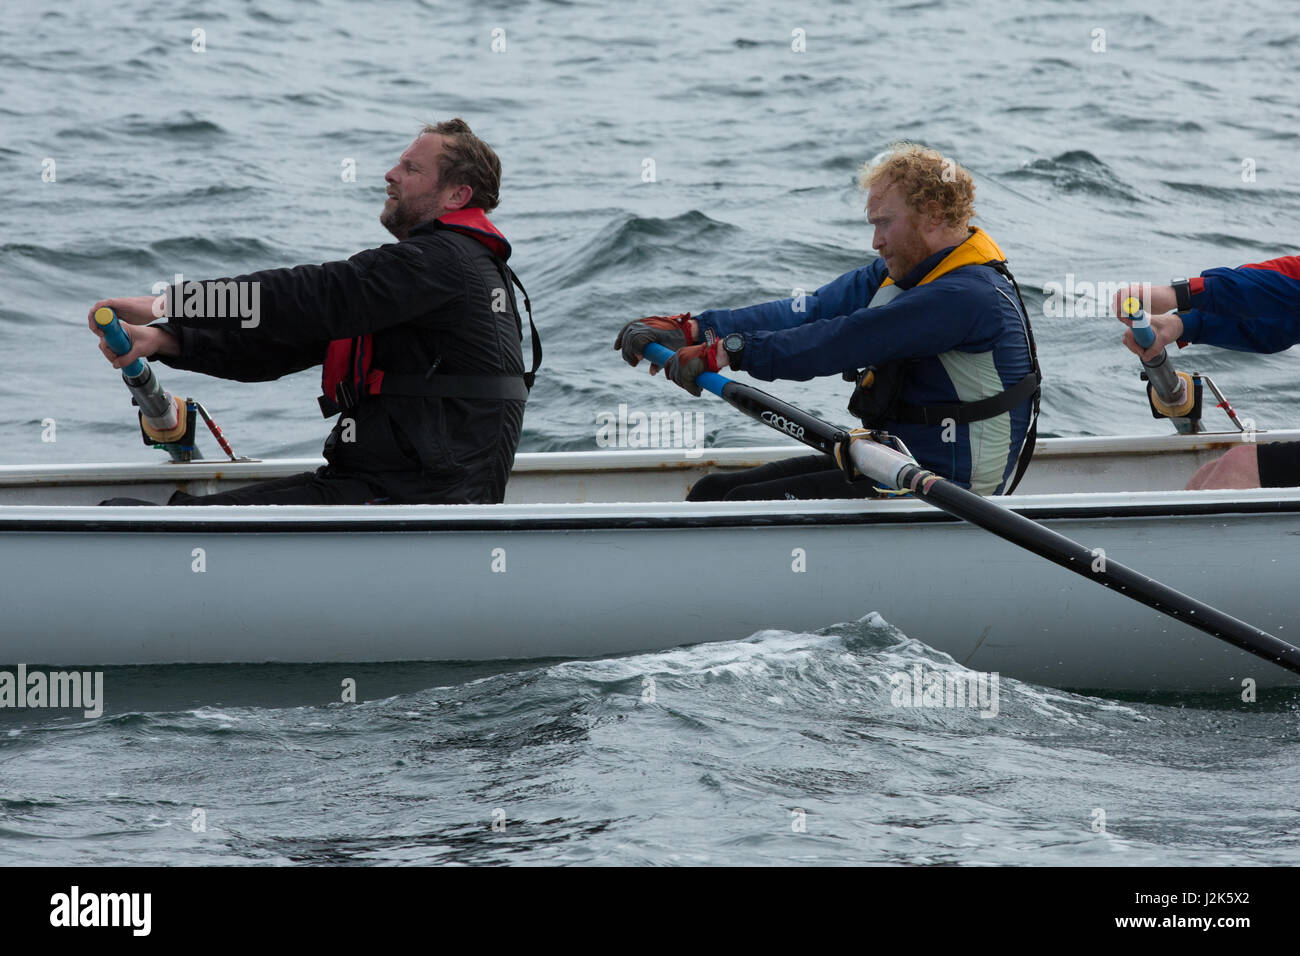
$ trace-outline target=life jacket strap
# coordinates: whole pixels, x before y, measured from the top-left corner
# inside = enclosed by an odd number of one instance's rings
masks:
[[[536,373],[542,361],[542,347],[539,334],[533,320],[531,309],[531,302],[526,290],[516,274],[503,260],[494,257],[495,263],[499,268],[519,290],[523,297],[531,334],[531,348],[532,362],[530,370],[523,374],[522,378],[527,390],[531,390],[534,384]]]
[[[513,284],[522,293],[531,336],[532,362],[530,370],[523,374],[523,380],[527,389],[531,390],[534,384],[536,373],[542,361],[542,347],[540,337],[532,316],[530,297],[517,275],[506,261],[489,248],[489,253],[498,272],[508,284]],[[453,234],[469,239],[476,244],[480,241],[453,226],[438,222],[439,227],[447,230]],[[522,336],[522,327],[519,332]]]
[[[394,395],[408,397],[527,401],[529,392],[523,375],[492,376],[399,374],[372,370],[366,391],[366,395]],[[356,407],[360,398],[351,382],[340,382],[333,397],[317,396],[323,417],[329,418]]]
[[[1037,348],[1027,310],[1017,282],[1004,259],[991,263],[992,267],[1011,282],[1021,308],[1026,336],[1029,344],[1033,373],[1036,377],[1039,385],[1033,395],[1032,416],[1013,476],[1003,493],[1007,495],[1013,494],[1027,470],[1035,450],[1037,438],[1037,430],[1040,414],[1042,372],[1039,364]]]
[[[393,395],[427,397],[527,401],[529,391],[522,375],[487,376],[438,374],[428,376],[384,372],[376,390],[379,395]]]
[[[959,425],[989,419],[1010,411],[1035,395],[1039,387],[1039,378],[1037,372],[1030,372],[1015,385],[991,397],[973,402],[926,405],[899,403],[894,420],[901,423],[939,426],[950,420]]]

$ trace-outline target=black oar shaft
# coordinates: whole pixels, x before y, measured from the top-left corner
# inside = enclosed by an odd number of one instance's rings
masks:
[[[845,431],[755,388],[725,379],[726,383],[718,394],[727,402],[750,417],[763,423],[821,452],[833,455],[848,435]]]
[[[918,497],[955,516],[968,521],[1061,566],[1158,611],[1296,673],[1300,673],[1300,649],[1272,635],[1178,591],[1020,515],[919,468],[914,464],[907,464],[900,475],[900,484]]]

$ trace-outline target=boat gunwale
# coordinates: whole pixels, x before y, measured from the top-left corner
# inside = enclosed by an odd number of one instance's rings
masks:
[[[496,532],[836,526],[960,523],[958,519],[910,497],[894,499],[820,499],[780,503],[780,510],[772,510],[772,502],[666,502],[452,505],[320,506],[310,505],[232,505],[203,507],[40,505],[0,506],[0,532],[206,533],[328,533],[486,531]],[[994,499],[1003,507],[1035,521],[1108,520],[1151,518],[1264,516],[1300,513],[1300,488],[1178,492],[1105,492],[1011,496]]]
[[[175,482],[279,477],[315,469],[325,464],[323,458],[290,458],[237,461],[217,459],[178,463],[167,461],[141,462],[61,463],[45,465],[0,465],[0,487],[133,484],[144,481]],[[809,453],[804,445],[709,447],[698,454],[689,449],[618,449],[517,453],[512,474],[571,474],[613,472],[641,469],[672,471],[716,467],[737,468],[760,464],[785,456]],[[1193,434],[1061,437],[1039,438],[1034,458],[1044,460],[1101,455],[1142,455],[1173,452],[1187,453],[1231,447],[1243,443],[1263,444],[1282,441],[1300,441],[1300,430],[1257,431],[1250,437],[1240,432],[1212,432]]]
[[[159,505],[106,507],[77,504],[0,504],[0,531],[107,532],[171,533],[192,531],[278,533],[568,530],[953,523],[957,520],[907,495],[899,498],[736,502],[685,502],[680,499],[654,500],[352,506],[231,505],[178,508]],[[1262,488],[1235,490],[1187,490],[1046,492],[990,499],[1033,520],[1162,518],[1282,514],[1300,511],[1300,488]],[[0,466],[0,485],[11,494],[29,486],[34,492],[57,485],[104,486],[147,483],[180,484],[214,478],[254,479],[272,474],[289,474],[320,463],[315,458],[270,461],[26,466]],[[515,471],[545,475],[586,474],[594,476],[744,466],[785,456],[802,447],[775,445],[709,449],[709,457],[691,458],[686,450],[620,450],[519,454]],[[1098,457],[1198,451],[1244,443],[1248,436],[1236,432],[1153,436],[1106,436],[1042,440],[1039,455],[1060,461]],[[1300,439],[1299,430],[1267,433],[1266,441]]]

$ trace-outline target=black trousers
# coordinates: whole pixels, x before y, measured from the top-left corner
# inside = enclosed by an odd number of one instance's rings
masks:
[[[1259,445],[1257,453],[1261,487],[1292,487],[1300,485],[1300,442],[1276,442]]]
[[[282,505],[307,504],[311,505],[382,504],[388,500],[381,489],[358,477],[323,474],[319,472],[307,472],[298,475],[257,483],[230,491],[198,496],[190,495],[180,491],[174,492],[165,504],[175,506],[234,505],[251,505],[255,504]],[[143,505],[154,503],[130,498],[114,498],[103,501],[101,505]]]
[[[705,476],[692,487],[687,497],[688,501],[808,499],[865,499],[879,496],[869,479],[849,483],[831,455],[810,455],[786,459],[734,473],[716,473]]]

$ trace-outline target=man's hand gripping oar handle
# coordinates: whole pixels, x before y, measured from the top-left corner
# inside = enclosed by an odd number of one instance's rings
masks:
[[[843,468],[842,455],[851,437],[849,432],[819,419],[760,390],[731,380],[718,373],[704,371],[697,376],[696,384],[722,398],[743,413],[819,451],[836,457]],[[643,350],[642,355],[656,366],[665,367],[674,353],[658,343],[649,343]]]
[[[1177,372],[1168,358],[1167,349],[1162,349],[1161,353],[1150,361],[1142,360],[1151,389],[1149,395],[1154,412],[1171,419],[1194,419],[1200,417],[1196,412],[1196,388],[1191,376],[1186,373]],[[1136,297],[1130,296],[1123,303],[1125,313],[1131,320],[1134,339],[1145,351],[1155,343],[1155,334],[1147,314]]]
[[[1158,582],[1049,529],[926,470],[909,457],[868,438],[860,438],[778,400],[757,389],[731,381],[718,373],[704,372],[696,380],[698,384],[754,418],[818,450],[833,454],[845,441],[857,471],[885,487],[910,492],[921,500],[1119,593],[1291,671],[1300,674],[1300,649],[1229,615]],[[665,366],[674,353],[655,343],[646,346],[642,355],[656,365]]]
[[[184,438],[188,430],[187,413],[182,400],[175,399],[163,388],[147,362],[143,358],[138,358],[122,370],[122,377],[140,409],[141,426],[147,436],[160,445],[174,443]],[[94,320],[101,330],[110,349],[117,355],[127,355],[132,349],[132,343],[112,309],[102,306],[94,312]]]

